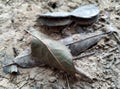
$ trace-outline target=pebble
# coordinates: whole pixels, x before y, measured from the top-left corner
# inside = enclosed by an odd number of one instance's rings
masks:
[[[61,6],[59,10],[60,11],[70,11],[70,8],[67,6]]]
[[[105,46],[105,44],[104,39],[101,39],[97,44],[99,48],[104,48]]]
[[[68,5],[70,8],[76,8],[77,7],[77,3],[75,3],[69,2]]]
[[[56,80],[56,77],[50,77],[49,80],[50,83],[52,83],[56,82],[57,78]]]

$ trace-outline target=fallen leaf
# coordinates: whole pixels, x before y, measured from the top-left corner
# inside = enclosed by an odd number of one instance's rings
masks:
[[[101,38],[105,36],[105,34],[108,34],[106,33],[100,33],[96,32],[98,33],[84,34],[85,35],[81,34],[77,34],[70,37],[64,38],[66,39],[59,40],[59,41],[68,46],[69,50],[70,49],[73,56],[77,56],[84,51],[88,49],[94,45],[99,41],[100,41]]]
[[[32,52],[32,56],[37,58],[38,59],[42,60],[45,64],[55,68],[63,70],[70,73],[71,74],[75,74],[76,72],[76,71],[73,64],[72,56],[69,49],[64,45],[57,41],[51,39],[47,36],[40,32],[39,32],[32,28],[28,28],[30,29],[26,31],[31,34],[33,37],[31,47]]]

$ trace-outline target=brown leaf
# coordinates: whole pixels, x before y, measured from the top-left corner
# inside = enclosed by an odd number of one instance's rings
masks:
[[[106,33],[100,33],[102,34],[98,33],[94,33],[90,34],[83,34],[85,35],[81,34],[78,34],[74,35],[71,37],[66,38],[59,41],[61,42],[66,45],[67,45],[69,49],[70,49],[73,56],[77,56],[84,51],[96,44]]]
[[[63,70],[70,73],[71,74],[75,74],[76,72],[76,71],[73,64],[72,57],[72,56],[68,48],[64,45],[57,41],[51,39],[47,36],[42,33],[39,32],[32,28],[28,28],[30,29],[26,31],[29,32],[33,37],[31,47],[32,52],[32,56],[37,58],[38,59],[42,60],[45,64],[55,68]]]

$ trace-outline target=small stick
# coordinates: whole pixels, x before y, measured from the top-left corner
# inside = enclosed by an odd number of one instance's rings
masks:
[[[117,50],[117,47],[115,47],[110,50],[108,51],[111,52]]]
[[[67,85],[68,89],[71,89],[70,86],[67,74],[65,74],[66,80]]]
[[[95,52],[91,52],[93,53],[90,53],[83,55],[73,57],[73,60],[78,60],[82,58],[90,56],[94,54],[95,54]]]

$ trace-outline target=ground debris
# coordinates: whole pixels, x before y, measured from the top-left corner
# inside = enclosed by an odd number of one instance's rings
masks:
[[[38,30],[42,31],[45,30],[48,35],[55,39],[58,39],[63,38],[57,29],[61,29],[61,27],[56,28],[57,31],[50,33],[50,30],[54,28],[48,29],[46,29],[46,30],[41,27],[37,26],[35,21],[36,17],[34,17],[38,14],[41,14],[51,12],[70,12],[79,7],[80,6],[82,6],[90,4],[95,4],[103,11],[100,11],[100,16],[97,22],[95,23],[91,26],[92,30],[90,30],[89,26],[86,30],[87,26],[83,27],[79,26],[83,30],[78,32],[80,33],[85,32],[85,34],[88,29],[90,31],[88,32],[101,31],[105,30],[104,26],[105,27],[112,24],[113,27],[117,28],[120,33],[120,10],[119,12],[120,6],[120,1],[118,0],[98,0],[100,1],[94,0],[42,0],[1,0],[0,3],[0,88],[3,89],[20,89],[20,85],[22,86],[22,81],[23,83],[27,82],[21,89],[23,88],[34,89],[63,89],[67,89],[67,87],[65,82],[66,81],[60,78],[66,74],[64,73],[57,74],[56,69],[51,70],[47,67],[40,67],[36,68],[37,73],[38,73],[31,81],[30,77],[29,79],[30,71],[35,68],[19,68],[21,74],[11,81],[11,75],[7,74],[4,74],[2,70],[2,61],[5,57],[5,52],[10,46],[11,45],[16,48],[17,52],[17,54],[19,54],[28,47],[30,47],[30,35],[23,31],[29,24],[29,26],[33,26]],[[79,60],[74,60],[74,63],[79,67],[87,72],[91,75],[97,78],[95,82],[91,84],[80,80],[78,81],[73,81],[76,79],[72,78],[73,79],[68,78],[69,84],[71,89],[119,89],[120,87],[120,63],[119,58],[120,60],[120,55],[118,49],[116,45],[119,44],[115,42],[117,42],[111,34],[109,40],[104,40],[104,47],[103,49],[98,47],[98,45],[95,46],[90,49],[85,51],[84,53],[87,54],[94,52],[95,52],[95,54],[85,57],[84,57]],[[52,83],[48,82],[51,76],[56,77],[56,82]],[[112,54],[108,59],[108,57],[104,57],[104,54]],[[76,33],[75,31],[75,27],[72,27],[74,28],[68,31],[74,30],[72,34]],[[75,5],[70,6],[71,3]],[[50,74],[53,73],[52,75]]]
[[[96,6],[97,5],[87,5],[80,7],[76,9],[71,12],[56,12],[43,14],[39,15],[38,20],[37,18],[37,23],[40,23],[44,25],[51,26],[62,26],[71,24],[72,22],[76,22],[77,24],[84,25],[90,25],[94,23],[94,21],[95,23],[97,19],[100,11],[99,10]],[[70,6],[72,6],[71,4]]]

